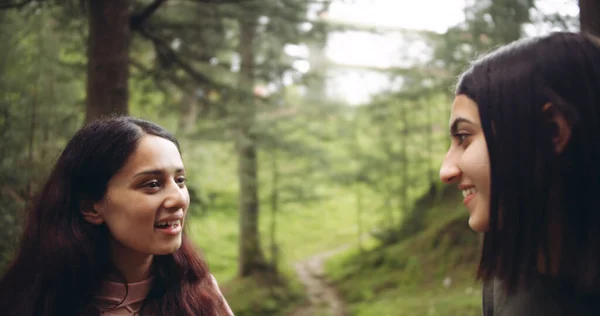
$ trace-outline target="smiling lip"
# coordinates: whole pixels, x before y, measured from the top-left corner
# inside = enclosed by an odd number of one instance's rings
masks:
[[[155,228],[155,231],[161,233],[168,235],[173,236],[179,235],[182,231],[182,227],[181,222],[180,224],[172,225],[166,228]]]
[[[473,193],[467,196],[463,199],[463,204],[466,205],[475,197],[476,193]]]
[[[167,221],[171,221],[182,220],[184,216],[183,212],[166,217],[165,217],[156,221],[156,223],[164,222]]]
[[[474,185],[470,184],[462,184],[458,186],[460,187],[459,188],[463,193],[464,198],[462,203],[466,206],[475,196],[478,193]],[[464,196],[466,191],[468,195]]]
[[[173,224],[166,227],[154,227],[154,231],[160,233],[165,234],[171,236],[175,236],[179,235],[182,231],[183,221],[184,216],[183,212],[176,212],[178,213],[163,218],[157,221],[156,221],[155,225],[159,223],[166,222],[177,222]]]

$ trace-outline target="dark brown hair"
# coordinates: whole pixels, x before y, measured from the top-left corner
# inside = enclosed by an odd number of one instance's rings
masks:
[[[502,279],[508,292],[538,276],[539,254],[546,267],[558,266],[558,271],[553,277],[581,291],[598,291],[600,281],[600,49],[590,36],[575,33],[557,32],[546,36],[525,39],[509,44],[478,60],[461,76],[456,93],[466,95],[477,103],[489,153],[491,173],[490,228],[485,234],[477,277],[485,280],[494,277]],[[569,141],[562,152],[556,154],[553,141],[556,129],[542,108],[547,103],[568,121],[571,131]],[[558,230],[549,229],[550,225],[557,225]]]
[[[123,166],[127,159],[135,150],[142,136],[148,134],[166,138],[180,147],[174,136],[154,123],[126,116],[106,118],[90,123],[77,132],[66,146],[32,208],[28,211],[20,245],[13,261],[0,281],[0,309],[3,315],[27,316],[50,315],[74,315],[89,314],[94,293],[113,268],[108,258],[108,230],[105,225],[93,225],[84,220],[79,209],[83,200],[97,201],[104,196],[110,178]],[[207,265],[194,250],[190,241],[184,234],[182,246],[172,254],[156,256],[153,264],[154,282],[142,309],[158,315],[202,315],[209,316],[226,314],[224,304],[211,281]]]

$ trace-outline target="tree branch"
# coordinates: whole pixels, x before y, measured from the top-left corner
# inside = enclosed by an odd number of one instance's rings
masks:
[[[150,17],[166,0],[155,0],[154,2],[147,7],[141,12],[131,17],[130,22],[130,26],[132,30],[137,30],[141,27],[142,23]]]
[[[182,61],[174,50],[163,40],[146,31],[145,29],[140,29],[140,34],[141,34],[148,39],[151,40],[157,49],[157,51],[163,54],[172,61],[174,62],[192,78],[199,83],[207,84],[211,84],[215,85],[215,83],[203,74],[197,71],[190,65]]]
[[[14,3],[15,2],[3,0],[5,1],[0,1],[0,10],[9,9],[19,9],[27,5],[33,1],[29,0],[26,0]]]

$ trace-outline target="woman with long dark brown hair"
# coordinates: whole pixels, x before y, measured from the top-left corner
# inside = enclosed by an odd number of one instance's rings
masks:
[[[75,134],[64,150],[32,208],[28,211],[20,245],[13,261],[0,281],[0,310],[2,315],[27,316],[92,315],[192,315],[219,316],[232,314],[206,264],[198,255],[183,230],[190,200],[185,181],[185,171],[177,140],[163,128],[148,121],[123,116],[102,119],[88,124]]]
[[[523,39],[500,48],[474,62],[459,80],[450,118],[451,145],[440,171],[441,181],[457,184],[463,195],[465,204],[470,216],[468,224],[473,230],[483,233],[483,243],[477,276],[483,281],[483,312],[484,316],[587,315],[600,315],[600,151],[600,39],[589,35],[563,32],[557,32],[545,36]]]

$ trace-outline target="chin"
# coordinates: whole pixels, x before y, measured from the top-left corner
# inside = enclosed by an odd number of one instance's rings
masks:
[[[487,232],[489,228],[489,225],[487,221],[476,217],[477,216],[471,216],[469,219],[468,223],[471,229],[476,232],[483,233]]]
[[[165,245],[165,246],[155,250],[154,253],[154,255],[167,255],[173,253],[178,250],[181,246],[181,240],[176,243],[174,243],[170,245]]]

